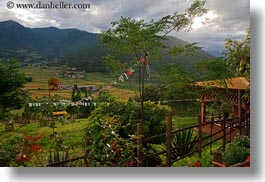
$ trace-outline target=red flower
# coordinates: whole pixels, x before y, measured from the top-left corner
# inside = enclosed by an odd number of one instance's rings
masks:
[[[22,161],[24,153],[23,155],[22,151],[18,156],[16,160],[18,161]]]
[[[249,155],[246,160],[246,161],[250,161],[250,155]]]
[[[128,165],[128,167],[136,167],[136,162],[133,160],[131,160]]]
[[[21,162],[30,161],[31,159],[31,158],[26,156],[22,151],[18,156],[16,160]]]
[[[144,62],[145,61],[144,57],[140,57],[139,60],[139,62]]]
[[[198,161],[197,161],[193,163],[193,166],[196,167],[201,167],[201,163]]]
[[[41,135],[32,136],[24,135],[24,140],[29,140],[36,141],[40,139],[41,137]]]
[[[40,150],[41,148],[41,146],[37,144],[35,144],[31,146],[32,151],[35,151],[33,152]]]

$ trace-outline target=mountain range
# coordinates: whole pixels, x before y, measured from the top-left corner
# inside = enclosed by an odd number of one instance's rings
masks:
[[[106,71],[106,70],[100,58],[105,55],[106,51],[101,46],[99,40],[99,34],[91,33],[75,29],[60,29],[55,27],[37,28],[31,28],[25,27],[14,21],[9,20],[9,21],[0,22],[0,59],[5,60],[9,58],[14,57],[23,62],[53,61],[56,60],[63,61],[64,64],[77,67],[81,67],[87,71]],[[171,56],[164,57],[163,63],[179,64],[186,67],[190,67],[192,62],[200,60],[206,60],[214,58],[212,55],[202,50],[200,50],[196,56],[187,56],[181,55],[176,58]],[[169,36],[165,42],[165,45],[170,46],[177,45],[181,46],[189,43],[175,37]]]

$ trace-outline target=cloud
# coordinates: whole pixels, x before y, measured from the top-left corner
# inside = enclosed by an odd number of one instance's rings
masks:
[[[187,33],[185,32],[176,33],[175,36],[179,36],[181,38],[191,42],[200,42],[200,45],[204,47],[204,49],[212,51],[217,49],[221,50],[224,49],[224,43],[225,39],[241,39],[245,36],[247,28],[251,27],[250,26],[250,5],[248,0],[236,0],[238,1],[231,0],[221,1],[215,0],[211,0],[206,2],[206,7],[215,14],[218,16],[207,24],[199,29],[194,30]]]
[[[78,3],[90,3],[90,9],[39,9],[17,9],[19,8],[10,9],[6,8],[6,3],[10,0],[4,0],[0,2],[0,21],[9,20],[13,20],[18,22],[27,27],[45,27],[54,26],[60,28],[76,28],[90,32],[98,32],[110,28],[112,21],[118,20],[121,16],[139,19],[145,19],[146,21],[157,20],[166,15],[171,14],[177,11],[182,12],[194,1],[190,0],[133,0],[111,0],[113,1],[105,0],[63,0],[65,3],[69,3],[73,4]],[[239,39],[243,37],[246,29],[250,26],[250,9],[249,0],[228,0],[224,1],[216,0],[207,0],[206,6],[216,17],[207,22],[205,25],[199,24],[194,30],[187,33],[185,32],[175,32],[170,35],[176,36],[184,40],[192,42],[199,42],[206,50],[215,49],[223,49],[224,38],[234,38]],[[40,1],[43,3],[47,3],[51,0],[12,0],[16,3],[37,3]],[[58,3],[62,0],[56,0],[52,3]]]

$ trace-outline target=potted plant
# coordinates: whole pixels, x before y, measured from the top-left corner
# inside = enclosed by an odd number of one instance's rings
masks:
[[[247,160],[248,156],[250,156],[250,142],[248,137],[246,136],[237,136],[232,140],[230,144],[227,145],[225,150],[221,154],[219,150],[219,152],[215,152],[213,162],[212,161],[213,166],[223,167],[230,166],[242,166],[240,165],[236,165],[237,163],[241,163]]]

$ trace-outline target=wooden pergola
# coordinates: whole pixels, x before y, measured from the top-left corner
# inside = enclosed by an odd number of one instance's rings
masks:
[[[228,101],[233,105],[233,118],[241,118],[245,113],[249,113],[250,109],[250,105],[248,101],[247,100],[242,98],[246,91],[249,87],[249,82],[246,78],[242,77],[234,77],[234,78],[223,80],[206,81],[202,82],[197,82],[196,84],[197,88],[202,90],[203,88],[203,93],[201,96],[201,123],[204,124],[206,123],[206,103],[209,102],[213,102],[217,101],[217,98],[219,102]],[[220,96],[220,92],[221,94],[221,99]]]

